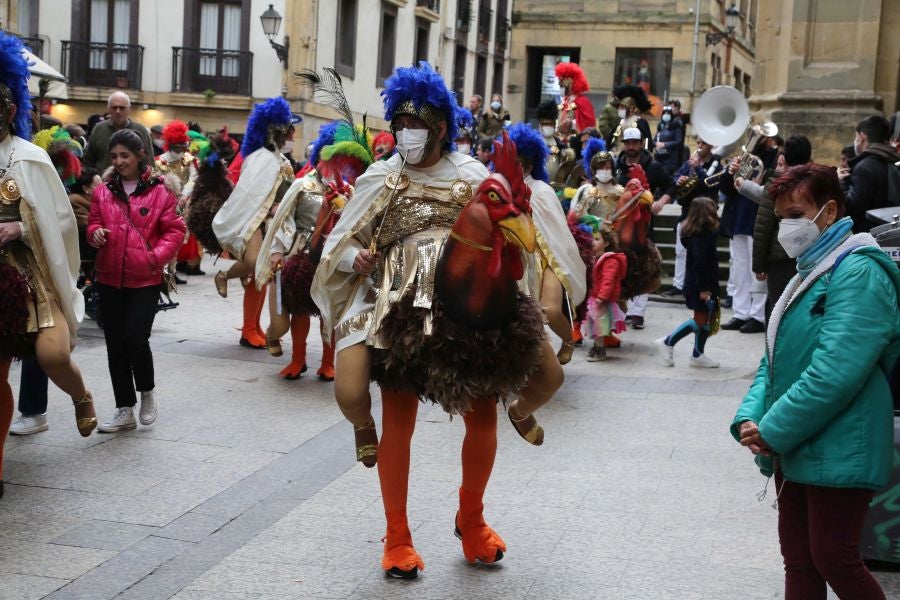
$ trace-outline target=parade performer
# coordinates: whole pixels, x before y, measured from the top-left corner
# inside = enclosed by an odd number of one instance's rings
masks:
[[[270,324],[265,336],[270,355],[277,356],[282,354],[280,339],[290,327],[292,342],[292,361],[280,374],[287,379],[297,379],[306,368],[306,341],[310,328],[310,316],[319,316],[319,310],[309,294],[312,280],[325,240],[340,216],[341,212],[351,196],[356,179],[374,160],[367,131],[344,120],[327,124],[321,128],[309,160],[317,167],[294,182],[286,193],[267,231],[256,266],[257,285],[270,279],[282,266],[282,312],[277,312],[276,286],[269,289]],[[323,361],[316,375],[322,380],[334,380],[334,354],[330,331],[322,328]]]
[[[197,158],[198,162],[197,176],[192,191],[189,202],[190,209],[187,214],[186,222],[189,229],[208,253],[216,255],[223,252],[212,228],[213,219],[230,195],[234,186],[228,177],[227,165],[235,156],[239,149],[237,142],[228,135],[227,128],[209,138],[205,143],[198,144]]]
[[[606,350],[608,338],[618,339],[612,334],[625,332],[625,315],[618,303],[621,291],[621,283],[626,275],[627,259],[618,249],[615,233],[608,226],[599,226],[595,232],[594,253],[595,261],[592,274],[592,286],[588,303],[586,326],[587,335],[595,341],[587,356],[587,362],[598,362],[607,360]]]
[[[576,307],[584,300],[586,292],[586,270],[578,248],[569,230],[565,213],[555,193],[548,183],[549,176],[545,167],[549,152],[540,134],[524,123],[519,123],[509,129],[510,140],[515,143],[527,185],[531,190],[531,205],[538,250],[526,271],[528,292],[540,303],[551,329],[562,341],[562,345],[556,356],[561,364],[567,364],[571,359],[575,346],[572,336],[572,325],[568,307]]]
[[[2,476],[2,445],[9,430],[13,411],[13,398],[8,379],[11,359],[34,356],[53,382],[73,399],[78,432],[87,438],[98,425],[92,399],[71,356],[78,324],[84,313],[83,298],[75,286],[79,271],[78,235],[74,214],[59,176],[46,152],[27,140],[31,137],[29,73],[21,41],[12,35],[0,32],[0,480]]]
[[[559,107],[560,114],[558,130],[563,136],[596,126],[596,119],[593,106],[588,98],[584,94],[589,91],[590,87],[584,72],[578,64],[569,62],[561,62],[556,65],[555,73],[560,85],[564,90],[564,98]]]
[[[462,451],[462,482],[455,526],[467,561],[494,562],[502,558],[507,545],[484,521],[482,500],[496,454],[496,400],[509,394],[521,394],[508,408],[518,430],[535,438],[538,427],[531,414],[562,384],[562,371],[543,333],[541,313],[531,300],[516,290],[524,269],[520,246],[533,250],[533,226],[528,218],[530,190],[525,185],[513,144],[496,144],[493,160],[498,173],[490,176],[480,162],[451,150],[460,123],[470,118],[432,67],[423,61],[418,67],[400,68],[385,82],[385,115],[396,137],[398,154],[386,161],[376,161],[358,181],[353,198],[328,239],[313,283],[313,297],[329,327],[336,326],[337,382],[370,370],[382,388],[383,432],[376,452],[387,525],[382,566],[389,576],[413,579],[425,565],[413,546],[406,513],[411,440],[420,396],[440,403],[450,413],[461,414],[467,428]],[[360,395],[368,395],[366,380]]]
[[[546,168],[549,178],[548,183],[554,180],[561,163],[562,159],[561,153],[563,149],[563,144],[556,134],[556,125],[559,115],[559,107],[552,101],[547,101],[538,106],[537,113],[541,136],[548,149],[549,153],[546,164]]]
[[[67,188],[75,184],[77,179],[82,174],[82,167],[80,159],[83,153],[82,146],[72,138],[68,131],[59,126],[55,125],[49,129],[42,130],[35,134],[31,142],[46,151],[62,182]]]
[[[611,226],[617,237],[619,249],[627,258],[627,270],[622,284],[621,299],[632,299],[652,292],[659,288],[662,275],[662,262],[660,253],[648,236],[650,223],[652,216],[653,195],[646,175],[640,164],[635,164],[628,169],[630,178],[617,202],[616,209],[611,219]]]
[[[637,128],[641,134],[642,149],[648,149],[652,139],[652,134],[648,122],[641,116],[652,109],[653,105],[642,88],[634,85],[623,85],[615,88],[613,92],[614,96],[619,99],[618,113],[621,119],[613,134],[611,146],[613,146],[623,139],[622,135],[625,130],[631,128]]]
[[[374,150],[376,160],[386,160],[393,155],[395,146],[395,141],[392,134],[389,132],[381,132],[374,136],[372,146]]]
[[[584,218],[587,216],[594,217],[599,225],[606,223],[610,228],[617,203],[624,190],[623,186],[617,184],[613,178],[613,158],[602,138],[590,138],[584,146],[581,157],[583,171],[591,178],[590,182],[579,187],[570,205],[568,215],[569,227],[586,268],[586,289],[593,289],[592,274],[595,260],[593,250],[594,240],[593,227],[588,227],[586,232],[582,223],[593,220]],[[576,342],[582,340],[581,325],[586,315],[587,303],[574,304],[574,319],[572,333],[572,339]],[[606,347],[617,347],[620,340],[610,333],[606,341]]]
[[[172,120],[162,129],[162,137],[164,144],[164,152],[155,158],[153,166],[154,172],[166,178],[170,186],[174,188],[178,199],[177,212],[183,215],[187,210],[189,201],[196,178],[198,165],[194,156],[188,149],[192,139],[189,134],[196,134],[188,129],[188,125],[179,120]],[[177,271],[192,275],[200,275],[204,274],[200,269],[201,251],[196,237],[189,231],[184,243],[180,248],[175,258]]]
[[[265,335],[259,323],[260,317],[265,300],[265,286],[259,289],[251,282],[267,222],[295,177],[289,162],[280,150],[293,135],[292,116],[287,101],[278,96],[256,104],[248,122],[241,150],[243,158],[239,179],[229,198],[213,219],[213,230],[220,244],[237,262],[226,271],[219,271],[215,277],[216,289],[220,296],[227,297],[228,280],[236,278],[248,279],[244,286],[243,315],[240,344],[247,347],[265,348]]]

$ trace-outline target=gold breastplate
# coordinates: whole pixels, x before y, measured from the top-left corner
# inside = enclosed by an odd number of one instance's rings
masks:
[[[381,229],[377,245],[379,249],[388,247],[410,235],[423,230],[439,228],[451,228],[456,221],[465,203],[449,198],[438,198],[399,196],[389,208],[385,221]]]
[[[20,201],[21,197],[19,192],[17,183],[11,178],[5,178],[0,184],[0,223],[17,222],[22,220],[20,208]]]

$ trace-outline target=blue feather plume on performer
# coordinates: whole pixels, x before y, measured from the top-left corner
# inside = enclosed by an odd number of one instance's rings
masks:
[[[549,183],[549,175],[546,169],[546,163],[549,153],[549,149],[539,132],[525,123],[517,123],[509,128],[508,133],[510,140],[514,142],[519,156],[527,159],[531,164],[531,175],[533,179]]]
[[[316,166],[320,159],[320,155],[323,148],[334,143],[335,134],[340,121],[332,121],[321,126],[319,130],[318,136],[313,143],[313,147],[309,159],[311,165]]]
[[[26,140],[31,140],[32,135],[31,110],[31,96],[28,89],[29,65],[22,52],[24,47],[20,39],[4,32],[0,32],[0,81],[8,87],[11,93],[12,101],[18,108],[12,124],[14,134]]]
[[[583,166],[585,175],[592,178],[593,174],[591,168],[591,160],[596,153],[606,151],[607,147],[605,141],[601,138],[597,138],[591,137],[584,146],[582,152]]]
[[[256,104],[248,120],[246,130],[241,148],[241,154],[246,157],[265,145],[269,134],[268,128],[272,125],[290,125],[292,118],[290,107],[287,101],[281,97],[275,97]]]
[[[446,119],[448,129],[441,146],[445,151],[455,149],[455,141],[458,135],[459,126],[470,124],[472,119],[471,113],[458,105],[455,95],[447,86],[440,74],[435,71],[427,61],[420,61],[418,67],[399,67],[385,82],[385,88],[381,93],[384,103],[385,120],[391,121],[396,110],[406,101],[412,100],[416,110],[420,109],[422,104],[428,104],[440,110]]]

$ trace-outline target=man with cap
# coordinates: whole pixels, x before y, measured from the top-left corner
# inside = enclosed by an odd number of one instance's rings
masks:
[[[630,173],[631,166],[638,165],[642,167],[650,186],[650,190],[657,203],[665,204],[671,201],[671,194],[674,187],[663,166],[653,158],[649,151],[643,149],[643,143],[641,131],[635,127],[625,129],[622,135],[623,150],[618,156],[616,162],[616,179],[620,185],[625,186],[632,177]],[[643,294],[634,298],[630,304],[627,313],[628,320],[633,328],[641,330],[644,326],[644,319],[648,296]],[[654,209],[654,214],[659,212]]]
[[[164,126],[157,124],[150,127],[150,136],[153,147],[154,158],[165,152],[165,142],[163,138],[163,132]]]
[[[337,355],[335,389],[337,396],[348,382],[359,386],[353,393],[362,400],[355,414],[348,413],[346,404],[337,399],[348,420],[365,419],[369,412],[368,373],[382,386],[382,436],[379,444],[371,423],[369,448],[377,450],[377,463],[387,525],[381,566],[389,577],[411,579],[425,566],[413,545],[406,512],[411,445],[420,396],[440,403],[445,410],[462,416],[466,431],[462,447],[462,480],[454,529],[468,562],[497,562],[507,549],[504,541],[484,520],[483,497],[496,456],[497,397],[492,392],[514,381],[522,388],[520,398],[510,404],[510,416],[522,437],[543,433],[521,401],[527,396],[531,407],[542,405],[562,382],[545,380],[540,391],[526,385],[528,373],[542,369],[544,358],[558,364],[548,343],[543,338],[543,319],[533,301],[521,295],[514,303],[517,319],[499,331],[462,324],[449,315],[450,307],[480,297],[479,290],[460,291],[459,297],[439,291],[438,265],[447,260],[449,247],[479,263],[496,256],[496,271],[506,270],[502,256],[521,256],[500,234],[493,248],[456,233],[456,224],[474,203],[505,216],[510,209],[525,221],[528,194],[513,146],[496,143],[494,163],[499,173],[491,175],[479,161],[452,150],[459,128],[471,115],[457,105],[454,94],[427,62],[415,67],[400,67],[384,84],[385,115],[397,140],[396,154],[387,160],[375,162],[357,181],[354,195],[327,240],[311,291],[328,328],[334,328]],[[481,192],[480,184],[504,182],[519,204],[504,203],[501,191]],[[498,358],[516,344],[516,358]],[[446,389],[466,385],[458,395],[446,394]],[[482,287],[489,286],[489,272],[478,271],[475,276],[487,276]],[[511,166],[519,175],[507,178]],[[453,368],[477,364],[482,368]],[[528,423],[524,431],[515,423]]]

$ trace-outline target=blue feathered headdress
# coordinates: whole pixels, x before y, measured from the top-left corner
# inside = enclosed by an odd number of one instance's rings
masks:
[[[417,111],[424,104],[428,104],[442,112],[447,122],[447,133],[442,143],[443,150],[453,150],[460,125],[469,125],[472,121],[471,113],[458,105],[455,95],[447,86],[440,74],[435,71],[427,61],[421,61],[417,67],[399,67],[385,82],[385,88],[381,93],[384,102],[385,120],[390,121],[404,102],[411,101]]]
[[[517,151],[519,157],[525,158],[532,164],[531,176],[536,180],[540,180],[549,183],[549,175],[546,169],[546,162],[549,154],[549,150],[540,133],[525,123],[517,123],[508,130],[509,139],[515,143]]]
[[[17,111],[12,123],[13,133],[23,139],[30,140],[32,136],[31,109],[31,96],[28,89],[29,65],[22,53],[23,45],[20,39],[4,32],[0,32],[0,81],[8,87],[11,93],[12,101],[17,107]]]
[[[292,119],[291,110],[287,101],[281,97],[275,97],[256,104],[249,118],[241,149],[241,154],[246,157],[265,145],[269,134],[269,127],[273,125],[290,126]]]
[[[583,166],[585,174],[590,177],[593,177],[591,166],[591,161],[595,154],[599,152],[605,152],[607,148],[605,141],[601,138],[590,137],[584,146],[582,152]]]
[[[334,143],[335,133],[339,124],[338,120],[324,124],[320,127],[318,137],[314,140],[312,150],[309,159],[310,164],[314,166],[319,163],[321,150],[325,147]]]

